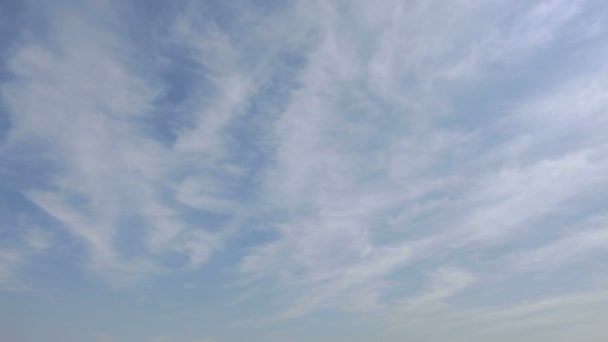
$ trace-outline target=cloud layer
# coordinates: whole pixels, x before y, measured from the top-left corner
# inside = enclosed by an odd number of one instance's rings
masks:
[[[180,331],[177,322],[165,331],[109,330],[92,322],[82,334],[100,340],[227,341],[245,338],[252,341],[356,340],[470,341],[475,339],[593,341],[605,340],[606,293],[608,165],[608,119],[607,8],[599,1],[495,1],[417,2],[385,0],[375,5],[365,1],[220,2],[214,1],[127,3],[116,2],[1,5],[17,19],[2,26],[0,133],[0,216],[0,285],[8,299],[23,290],[56,294],[50,283],[80,288],[92,298],[99,288],[112,289],[112,299],[127,294],[138,298],[133,313],[153,304],[187,320],[214,312],[210,303],[218,306],[218,324],[203,331]],[[185,298],[184,292],[196,292],[197,300]],[[99,310],[113,311],[111,300]]]

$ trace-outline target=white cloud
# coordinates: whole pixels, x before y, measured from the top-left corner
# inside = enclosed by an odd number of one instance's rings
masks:
[[[608,181],[607,99],[606,28],[592,1],[475,2],[467,1],[418,3],[387,0],[374,5],[364,1],[295,1],[277,13],[248,4],[231,5],[230,23],[209,19],[202,4],[195,2],[167,22],[168,33],[159,40],[192,64],[187,76],[197,79],[186,105],[169,103],[170,113],[188,112],[183,126],[166,128],[172,136],[166,141],[142,131],[141,120],[151,117],[167,89],[148,72],[158,66],[141,66],[131,60],[131,42],[117,30],[89,24],[87,10],[49,11],[50,42],[36,37],[22,41],[6,65],[13,78],[2,85],[2,97],[11,115],[11,128],[0,154],[19,153],[20,146],[35,145],[36,156],[53,166],[48,184],[20,189],[27,199],[58,221],[86,247],[87,257],[79,262],[114,285],[131,285],[146,277],[199,269],[221,248],[235,248],[213,266],[225,271],[239,258],[235,282],[244,286],[230,307],[262,302],[253,325],[287,319],[296,321],[321,309],[364,318],[381,317],[380,331],[389,340],[499,340],[574,336],[589,328],[589,341],[602,338],[600,314],[606,310],[605,292],[584,294],[582,285],[553,298],[526,298],[517,287],[501,290],[494,306],[462,302],[496,279],[508,281],[544,270],[559,274],[567,264],[587,261],[605,251],[605,191]],[[35,229],[26,234],[20,248],[0,248],[0,282],[8,283],[30,256],[48,249],[48,237]],[[193,289],[202,281],[178,279],[178,289]],[[95,15],[112,18],[113,5],[99,6]],[[182,340],[159,336],[158,341]],[[248,311],[234,315],[237,322]]]
[[[566,74],[567,82],[524,97],[506,106],[497,106],[484,123],[450,127],[439,122],[461,114],[451,107],[451,97],[460,87],[471,86],[496,66],[516,67],[548,51],[556,41],[580,31],[572,22],[581,18],[584,4],[555,1],[518,6],[463,2],[456,6],[406,5],[387,1],[370,13],[364,4],[320,6],[320,41],[300,79],[303,86],[294,93],[288,107],[274,127],[277,137],[276,166],[268,171],[265,190],[275,208],[286,217],[277,227],[279,239],[256,249],[241,263],[242,272],[276,280],[279,288],[292,302],[282,314],[286,318],[308,313],[320,307],[349,308],[356,297],[374,298],[366,302],[369,310],[385,303],[380,295],[386,288],[386,279],[413,259],[437,260],[448,254],[461,259],[472,253],[482,253],[537,231],[536,225],[580,196],[605,184],[605,162],[597,157],[603,146],[600,129],[606,102],[599,96],[605,79],[590,67],[577,76]],[[588,135],[564,140],[576,128]],[[401,260],[389,268],[374,260]],[[497,24],[491,14],[505,10]],[[407,252],[409,245],[425,246]],[[423,226],[417,220],[429,215]],[[365,31],[356,39],[350,34]],[[351,30],[349,20],[358,20]],[[487,113],[477,113],[481,121]]]
[[[606,216],[595,217],[582,224],[582,226],[565,236],[534,249],[526,251],[510,256],[509,260],[513,268],[522,271],[549,271],[569,266],[573,263],[589,257],[593,255],[597,252],[605,252],[608,248],[608,221]]]
[[[411,299],[407,299],[403,300],[403,308],[408,311],[428,309],[428,306],[435,304],[450,297],[469,286],[474,282],[475,278],[473,275],[461,269],[454,267],[446,267],[441,269],[440,269],[431,274],[431,281],[427,289],[419,295]]]
[[[388,334],[384,338],[415,338],[427,341],[443,341],[447,339],[458,341],[464,341],[488,339],[495,341],[511,341],[515,339],[525,341],[549,340],[554,341],[570,341],[574,339],[591,342],[600,341],[607,337],[603,327],[607,323],[602,313],[606,311],[607,299],[605,291],[594,293],[565,295],[507,306],[479,309],[458,309],[448,306],[440,308],[432,315],[425,316],[414,312],[406,315],[396,314],[390,318],[400,321],[394,324],[394,335]]]
[[[153,109],[153,102],[163,90],[135,70],[128,59],[131,47],[116,32],[86,23],[90,14],[84,10],[49,11],[56,46],[51,47],[34,39],[26,41],[18,47],[7,65],[17,81],[5,83],[2,88],[3,97],[10,110],[13,125],[3,151],[8,153],[24,144],[35,143],[57,169],[52,175],[52,183],[45,189],[23,189],[28,198],[48,214],[61,222],[69,232],[84,242],[89,254],[87,264],[90,269],[116,285],[132,284],[143,276],[167,272],[160,260],[167,253],[183,253],[190,259],[188,268],[196,268],[203,264],[220,244],[221,236],[206,231],[209,227],[203,227],[180,216],[179,207],[168,199],[174,189],[176,199],[186,205],[211,212],[225,212],[233,204],[221,195],[223,179],[215,174],[235,168],[222,160],[228,155],[223,129],[242,109],[251,89],[248,79],[227,56],[235,49],[218,33],[205,37],[196,34],[196,27],[175,36],[176,43],[195,50],[200,63],[214,70],[210,81],[217,89],[218,96],[209,105],[201,103],[196,111],[194,128],[180,131],[174,146],[168,146],[143,134],[137,120],[150,114]],[[115,244],[122,234],[138,227],[124,227],[122,223],[134,217],[142,221],[144,251],[133,257],[125,257]],[[108,16],[115,8],[101,6],[95,15]],[[212,54],[220,65],[209,65]],[[215,192],[204,187],[214,183]]]
[[[16,267],[21,263],[23,258],[22,254],[18,251],[13,249],[8,249],[4,248],[0,250],[0,283],[4,287],[10,284],[15,281],[15,275],[14,275]]]
[[[29,228],[24,229],[23,236],[15,244],[8,246],[4,245],[0,246],[0,289],[5,290],[25,290],[32,287],[22,280],[23,276],[22,272],[24,267],[28,264],[31,258],[42,254],[48,249],[52,241],[51,235],[37,228]]]

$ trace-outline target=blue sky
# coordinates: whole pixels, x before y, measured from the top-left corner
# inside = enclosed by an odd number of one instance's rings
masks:
[[[598,0],[488,1],[259,1],[0,1],[0,339],[8,341],[179,342],[284,341],[605,341],[608,337],[608,54],[608,4]]]

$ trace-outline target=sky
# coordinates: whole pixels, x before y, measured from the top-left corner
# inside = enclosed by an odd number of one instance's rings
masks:
[[[15,342],[144,342],[463,341],[560,341],[601,342],[608,338],[608,2],[597,0],[474,1],[347,0],[55,1],[0,0],[0,340]]]

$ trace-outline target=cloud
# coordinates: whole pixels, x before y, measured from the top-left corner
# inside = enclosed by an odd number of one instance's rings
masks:
[[[163,309],[195,312],[197,303],[230,303],[212,315],[214,319],[231,320],[214,326],[202,335],[271,340],[304,322],[321,326],[326,314],[357,327],[357,338],[385,336],[384,340],[548,339],[591,332],[589,340],[601,338],[599,313],[605,312],[605,283],[589,265],[578,272],[595,279],[593,283],[560,281],[572,265],[602,264],[606,254],[607,123],[606,6],[594,1],[539,0],[527,3],[455,1],[450,3],[390,1],[338,1],[249,2],[230,3],[198,1],[151,5],[145,11],[136,4],[111,3],[83,5],[32,6],[31,13],[45,30],[39,33],[31,22],[3,60],[2,102],[10,121],[0,147],[0,172],[7,180],[0,190],[23,197],[23,205],[14,200],[6,214],[13,223],[20,214],[37,223],[29,230],[7,229],[0,238],[0,284],[12,284],[33,258],[64,242],[50,232],[53,225],[80,245],[69,258],[114,287],[146,287],[146,297],[173,303]],[[343,336],[337,323],[331,333],[320,332],[307,340]],[[174,331],[165,331],[156,340],[185,340]],[[198,295],[184,300],[184,292]]]
[[[474,281],[475,277],[469,273],[456,267],[445,267],[434,272],[431,276],[431,282],[428,288],[420,295],[412,299],[408,299],[404,300],[404,306],[409,310],[427,309],[429,305],[446,299],[471,285]]]
[[[131,284],[144,276],[167,272],[162,260],[169,253],[181,253],[189,258],[189,268],[199,268],[220,245],[218,234],[180,216],[184,206],[212,213],[224,213],[231,208],[231,199],[220,194],[232,180],[221,172],[235,168],[226,160],[229,156],[223,132],[249,94],[246,78],[225,58],[231,48],[229,42],[218,33],[202,38],[191,32],[174,35],[175,43],[196,53],[195,63],[214,70],[210,83],[216,89],[217,99],[209,104],[199,104],[194,115],[195,125],[178,132],[176,140],[171,146],[146,134],[142,119],[155,111],[154,104],[164,91],[137,71],[128,57],[134,50],[117,32],[87,23],[92,13],[86,9],[69,9],[65,11],[50,11],[49,24],[53,27],[54,46],[50,47],[42,41],[31,39],[18,47],[8,63],[10,71],[18,81],[5,83],[2,88],[4,101],[10,109],[12,124],[8,139],[3,148],[5,154],[15,153],[26,144],[35,144],[40,154],[44,154],[56,169],[49,173],[51,181],[43,188],[20,189],[33,203],[64,225],[66,229],[84,243],[88,251],[87,264],[90,269],[115,285]],[[127,256],[116,247],[116,239],[142,227],[143,234],[137,243],[143,246],[131,246],[129,250],[140,251],[134,256]],[[106,16],[120,8],[112,6],[96,9],[95,15]],[[207,57],[219,53],[216,62],[223,65],[210,65]],[[184,20],[180,18],[178,27],[184,27]],[[215,190],[204,186],[214,183]]]
[[[16,266],[22,261],[22,255],[18,251],[7,249],[3,249],[0,253],[0,283],[5,284],[12,282],[14,279],[14,274]]]
[[[349,5],[348,20],[354,20],[362,34],[355,40],[335,6],[320,7],[320,40],[300,78],[302,83],[276,125],[276,164],[269,170],[264,189],[284,218],[277,226],[279,238],[246,257],[240,268],[247,274],[277,280],[279,291],[294,299],[282,317],[300,316],[321,307],[348,308],[347,304],[364,297],[370,310],[386,303],[380,295],[396,285],[385,280],[414,261],[438,262],[449,254],[461,259],[472,253],[484,255],[500,244],[513,243],[515,249],[522,234],[534,234],[539,223],[549,220],[552,214],[605,183],[603,158],[596,158],[604,143],[589,143],[599,137],[605,102],[598,95],[605,78],[590,68],[577,75],[564,73],[564,82],[521,97],[512,89],[504,89],[506,106],[490,107],[492,112],[480,114],[461,124],[441,124],[467,115],[453,99],[460,87],[470,87],[471,92],[479,91],[471,81],[503,76],[499,68],[521,69],[553,48],[553,44],[571,34],[580,34],[579,27],[571,24],[585,12],[584,3],[571,4],[555,1],[514,8],[505,4],[475,6],[469,3],[446,7],[386,2],[370,13],[361,14],[363,4]],[[485,16],[503,10],[509,11],[500,17],[498,27]],[[387,268],[373,260],[400,260]],[[367,289],[365,295],[356,289],[360,286]],[[418,20],[425,29],[415,29]],[[585,132],[586,137],[576,135],[576,131]]]
[[[515,269],[523,271],[548,271],[562,268],[589,257],[606,249],[606,239],[608,239],[608,231],[606,228],[606,216],[592,217],[587,224],[579,227],[578,231],[557,239],[539,247],[516,254],[509,257],[510,262]]]
[[[509,306],[479,309],[457,310],[446,306],[428,317],[417,315],[397,315],[399,323],[394,326],[398,329],[395,333],[402,337],[415,338],[424,338],[429,341],[440,341],[451,337],[457,341],[465,341],[473,339],[490,339],[498,341],[510,341],[514,339],[520,339],[525,341],[542,340],[568,341],[574,338],[579,338],[585,341],[600,341],[604,334],[601,328],[605,322],[600,313],[606,310],[606,292],[596,292],[592,293],[567,295],[516,304]],[[391,334],[385,337],[390,338]]]
[[[25,267],[33,257],[40,255],[47,251],[52,241],[52,237],[44,231],[36,228],[25,229],[18,242],[10,245],[0,245],[0,289],[5,290],[27,290],[32,286],[24,281],[22,274]]]

